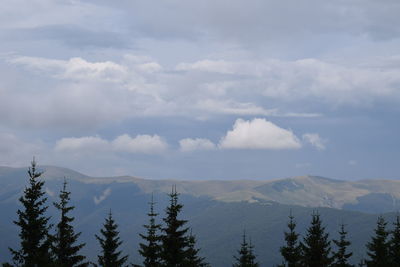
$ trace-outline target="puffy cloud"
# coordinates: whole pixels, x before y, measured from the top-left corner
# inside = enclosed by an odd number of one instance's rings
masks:
[[[323,150],[327,147],[325,146],[326,140],[322,139],[319,135],[320,134],[312,133],[307,133],[302,135],[303,140],[315,147],[319,150]]]
[[[151,136],[149,135],[138,135],[134,138],[130,137],[130,136],[126,134],[117,137],[116,139],[112,141],[112,145],[114,150],[118,151],[132,153],[142,153],[151,154],[158,153],[162,152],[166,150],[168,146],[167,144],[160,136],[156,135]]]
[[[201,150],[212,150],[216,148],[216,145],[208,139],[200,138],[190,139],[192,138],[186,138],[179,141],[180,146],[180,150],[183,152],[187,152]]]
[[[289,130],[283,129],[269,121],[259,118],[258,118],[248,121],[241,119],[236,120],[232,130],[228,131],[226,135],[221,140],[218,147],[225,149],[272,149],[276,150],[283,149],[297,149],[301,147],[301,144],[298,138]]]
[[[90,152],[102,150],[107,150],[107,149],[109,145],[108,141],[105,140],[97,136],[87,136],[89,137],[84,137],[76,138],[72,137],[70,138],[63,138],[57,141],[56,144],[55,149],[58,151],[90,151]]]
[[[147,154],[156,154],[164,152],[168,148],[168,144],[158,135],[138,135],[133,138],[126,134],[119,136],[110,142],[97,136],[82,137],[76,138],[63,138],[57,141],[55,147],[55,151],[61,151],[81,153],[95,153],[99,151],[110,152],[142,153]]]

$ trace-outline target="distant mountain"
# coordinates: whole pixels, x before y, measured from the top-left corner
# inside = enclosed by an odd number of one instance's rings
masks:
[[[84,252],[93,259],[98,251],[98,246],[93,236],[98,231],[108,210],[112,208],[117,221],[121,228],[121,235],[125,241],[124,250],[130,254],[132,263],[140,261],[136,253],[138,246],[138,233],[143,231],[142,226],[147,220],[146,214],[151,193],[155,192],[156,208],[161,218],[168,201],[166,193],[170,192],[172,184],[176,184],[181,195],[180,199],[184,206],[182,217],[188,219],[193,230],[198,237],[202,252],[214,266],[231,266],[232,258],[239,246],[242,232],[245,228],[256,247],[256,251],[263,266],[271,266],[280,262],[279,247],[283,242],[283,232],[290,209],[299,223],[299,231],[303,232],[308,225],[312,211],[317,207],[328,229],[332,234],[336,234],[339,222],[347,223],[355,254],[355,259],[362,257],[365,251],[364,246],[372,232],[378,215],[365,213],[380,213],[396,211],[399,204],[400,181],[365,180],[355,182],[341,181],[319,177],[307,176],[274,180],[256,181],[241,180],[235,181],[191,181],[169,180],[150,180],[127,176],[98,178],[90,177],[68,169],[50,166],[41,166],[50,204],[55,200],[65,176],[68,181],[75,207],[76,227],[83,232],[81,239],[88,243]],[[11,223],[15,219],[18,206],[18,199],[27,180],[26,168],[16,168],[0,167],[0,211],[2,215],[0,219],[0,262],[10,257],[6,247],[17,245],[17,228]],[[54,220],[57,218],[53,208],[49,208]],[[391,220],[395,213],[387,213],[387,218]]]
[[[207,197],[211,199],[226,202],[236,202],[245,201],[250,202],[271,201],[291,205],[298,205],[306,207],[326,207],[374,213],[397,211],[400,206],[400,180],[371,180],[349,181],[337,180],[315,176],[304,176],[271,180],[223,180],[219,181],[213,180],[192,181],[176,180],[161,180],[143,179],[129,176],[111,177],[90,177],[69,169],[51,166],[41,166],[44,171],[44,179],[50,182],[60,181],[65,177],[73,181],[85,184],[95,184],[99,185],[122,184],[134,185],[143,193],[157,192],[162,193],[168,193],[173,185],[177,185],[178,192],[196,197]],[[26,168],[18,168],[0,167],[0,196],[4,194],[8,195],[22,186],[26,179]]]

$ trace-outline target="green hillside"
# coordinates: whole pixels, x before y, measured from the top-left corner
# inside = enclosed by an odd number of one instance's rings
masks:
[[[279,248],[283,243],[283,233],[289,212],[292,211],[298,222],[298,230],[302,233],[309,223],[311,214],[316,206],[329,206],[329,200],[321,204],[316,200],[324,198],[324,194],[330,193],[331,198],[345,204],[341,206],[352,210],[343,210],[323,207],[317,208],[329,232],[335,237],[339,224],[343,222],[348,226],[349,236],[352,242],[356,260],[365,255],[365,244],[369,238],[375,225],[377,215],[359,212],[353,210],[363,209],[380,213],[396,207],[396,202],[386,203],[395,197],[393,186],[397,186],[397,181],[376,182],[376,188],[374,181],[347,182],[317,177],[301,177],[270,181],[166,181],[148,180],[131,177],[92,178],[67,169],[52,167],[42,167],[45,169],[46,189],[51,203],[59,189],[64,176],[69,179],[69,187],[72,192],[72,201],[76,208],[74,212],[77,229],[83,232],[82,238],[87,244],[83,252],[92,258],[98,253],[98,246],[93,235],[98,232],[105,215],[112,208],[124,239],[124,250],[131,255],[131,262],[140,262],[136,253],[138,246],[138,233],[143,231],[142,224],[146,222],[147,205],[151,192],[155,192],[156,210],[162,215],[168,200],[165,193],[170,192],[172,184],[177,184],[178,191],[182,193],[180,199],[184,206],[182,217],[187,218],[202,247],[202,254],[215,266],[230,266],[232,258],[239,246],[243,229],[250,235],[259,259],[263,266],[272,266],[280,262]],[[0,211],[2,215],[0,222],[0,261],[6,260],[9,255],[7,247],[16,245],[17,228],[11,222],[16,218],[17,202],[26,180],[26,169],[0,168]],[[355,196],[364,192],[361,202],[347,202],[351,194],[351,188],[355,188]],[[391,220],[394,215],[389,213],[385,215]],[[371,203],[380,203],[374,207],[365,203]],[[54,209],[50,207],[49,212],[54,214]],[[295,200],[300,205],[291,205]],[[392,198],[385,198],[389,194]]]

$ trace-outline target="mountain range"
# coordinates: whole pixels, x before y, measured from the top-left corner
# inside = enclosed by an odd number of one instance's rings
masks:
[[[174,180],[153,180],[129,176],[109,177],[91,177],[69,169],[52,166],[41,166],[38,168],[44,172],[43,177],[50,207],[49,214],[57,221],[57,214],[50,204],[56,200],[64,178],[68,180],[68,187],[72,194],[72,204],[76,206],[74,212],[77,231],[82,231],[81,240],[87,243],[83,252],[93,261],[99,249],[94,236],[99,230],[108,211],[112,209],[120,228],[124,251],[130,255],[131,262],[139,264],[141,260],[137,253],[139,239],[138,234],[144,231],[142,226],[147,220],[148,203],[152,193],[157,203],[156,207],[161,222],[172,186],[176,185],[184,208],[181,217],[189,220],[188,224],[197,236],[201,252],[213,266],[230,266],[234,255],[239,247],[243,230],[251,237],[261,266],[273,266],[281,262],[279,248],[283,243],[283,233],[290,212],[292,212],[298,224],[298,231],[303,234],[309,223],[312,212],[318,210],[332,238],[336,238],[339,223],[346,223],[354,252],[354,262],[365,256],[365,245],[372,233],[378,215],[382,214],[391,222],[400,206],[400,180],[370,180],[346,181],[314,176],[303,176],[270,180],[200,180],[196,181]],[[18,200],[28,179],[27,168],[0,167],[0,211],[2,215],[0,221],[0,261],[9,260],[8,246],[14,247],[18,245],[18,230],[12,221],[16,219],[16,211],[19,206]]]

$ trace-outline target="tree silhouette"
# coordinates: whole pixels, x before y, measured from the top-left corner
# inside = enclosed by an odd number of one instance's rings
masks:
[[[334,261],[332,265],[332,267],[352,267],[355,266],[349,263],[349,259],[352,255],[353,253],[352,252],[348,252],[348,247],[349,247],[351,243],[347,239],[347,231],[345,231],[345,225],[341,223],[339,233],[340,237],[339,240],[333,240],[333,242],[337,247],[337,251],[333,253],[333,257]]]
[[[208,267],[211,266],[207,263],[206,263],[204,258],[199,256],[198,254],[199,254],[200,249],[196,248],[196,238],[191,231],[188,237],[188,248],[186,252],[185,266],[188,267]]]
[[[389,257],[389,244],[387,239],[389,234],[386,229],[387,223],[383,217],[379,216],[375,230],[374,229],[375,235],[371,239],[371,240],[366,246],[368,250],[367,253],[370,259],[366,261],[368,267],[380,267],[380,266],[384,267],[389,266],[390,262]]]
[[[128,258],[128,256],[120,256],[123,251],[118,251],[119,247],[122,243],[119,237],[119,233],[117,230],[118,226],[115,222],[110,211],[108,217],[103,225],[103,229],[100,230],[102,237],[95,235],[96,238],[99,242],[102,249],[101,255],[98,255],[98,265],[105,267],[120,267],[124,265]]]
[[[76,244],[77,240],[81,233],[75,233],[73,226],[70,224],[74,221],[74,217],[69,217],[68,213],[74,209],[74,206],[69,206],[70,196],[71,193],[66,189],[67,183],[64,177],[63,187],[60,192],[59,197],[59,202],[53,204],[61,213],[60,220],[56,227],[56,233],[54,237],[53,244],[53,251],[55,259],[56,265],[60,267],[88,266],[88,263],[81,263],[87,257],[77,254],[85,245],[84,243],[80,244]]]
[[[187,221],[178,219],[178,215],[183,207],[178,201],[178,197],[179,195],[176,190],[176,186],[175,185],[169,195],[170,199],[170,205],[166,209],[166,217],[162,219],[165,223],[165,227],[162,230],[163,234],[161,238],[162,240],[162,258],[164,266],[173,267],[182,267],[184,266],[187,250],[189,244],[186,235],[189,229],[184,227]]]
[[[139,246],[140,246],[139,253],[144,257],[143,266],[146,267],[156,267],[161,266],[161,238],[159,232],[161,228],[161,224],[156,224],[155,220],[158,214],[154,212],[154,205],[155,203],[153,199],[153,195],[152,194],[150,205],[150,210],[148,214],[149,218],[149,223],[144,226],[146,230],[146,234],[140,234],[140,236],[144,241],[146,243],[140,243]]]
[[[45,213],[48,208],[46,205],[47,198],[45,196],[45,192],[43,189],[44,181],[40,180],[42,173],[37,171],[35,159],[34,158],[28,171],[29,179],[29,184],[24,190],[23,196],[19,197],[19,200],[24,208],[17,210],[18,220],[13,222],[20,228],[19,236],[21,240],[19,250],[10,249],[13,257],[14,264],[17,266],[31,267],[32,266],[50,266],[53,260],[50,252],[51,242],[51,237],[49,233],[51,226],[49,222],[50,217],[46,217]]]
[[[291,212],[290,212],[288,225],[287,223],[289,231],[284,233],[286,244],[280,248],[281,255],[282,255],[284,259],[287,266],[290,267],[295,267],[299,265],[301,258],[301,249],[300,245],[298,241],[299,234],[295,231],[296,226],[296,222],[295,222]]]
[[[394,228],[391,234],[391,238],[389,242],[389,255],[392,266],[400,266],[400,215],[396,215],[396,220],[394,223]]]
[[[323,227],[321,221],[320,216],[316,211],[312,215],[311,226],[307,229],[307,233],[301,245],[303,258],[302,256],[302,264],[308,267],[323,267],[328,266],[332,263],[332,259],[330,256],[331,246],[330,248],[329,234],[325,232],[325,227]]]
[[[242,241],[240,249],[238,252],[239,256],[237,258],[236,256],[233,258],[237,261],[233,265],[233,267],[258,267],[259,265],[256,261],[256,256],[255,256],[253,251],[254,247],[251,245],[251,241],[250,243],[247,242],[245,233],[244,231]]]

